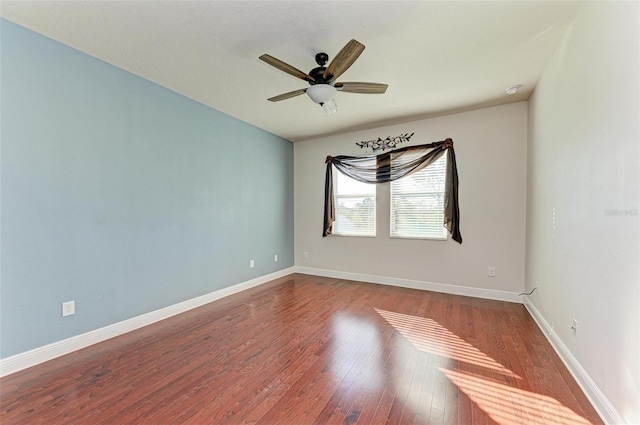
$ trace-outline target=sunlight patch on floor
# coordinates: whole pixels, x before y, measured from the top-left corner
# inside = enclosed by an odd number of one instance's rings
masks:
[[[485,354],[432,319],[376,309],[380,315],[418,349],[424,351],[447,357],[451,359],[471,364],[499,372],[507,376],[519,379],[517,375],[492,358]]]
[[[379,314],[418,350],[444,357],[482,368],[479,373],[463,372],[445,367],[438,367],[439,371],[477,406],[499,424],[528,423],[563,425],[586,425],[591,423],[552,397],[520,389],[495,380],[492,376],[496,372],[508,378],[522,379],[504,366],[432,319],[376,309]],[[409,383],[396,382],[399,390],[407,391]],[[418,403],[409,393],[408,400],[414,409],[418,408]]]
[[[459,372],[440,368],[439,370],[480,408],[499,424],[526,423],[538,423],[560,425],[584,425],[591,423],[552,397],[523,390],[489,380]]]

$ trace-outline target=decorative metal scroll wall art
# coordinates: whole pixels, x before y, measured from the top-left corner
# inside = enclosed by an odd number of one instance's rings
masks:
[[[379,150],[383,151],[387,149],[392,149],[396,148],[399,144],[410,140],[414,133],[410,134],[406,133],[393,137],[388,136],[384,139],[379,138],[376,140],[370,140],[366,141],[356,142],[356,145],[363,149],[371,148],[374,153]]]

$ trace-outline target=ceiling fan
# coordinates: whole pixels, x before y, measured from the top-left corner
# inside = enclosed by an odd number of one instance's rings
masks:
[[[384,94],[387,88],[388,84],[357,82],[346,82],[342,83],[334,81],[340,76],[356,61],[366,47],[358,41],[351,39],[325,68],[329,58],[326,53],[318,53],[315,57],[318,67],[312,69],[308,74],[268,54],[263,54],[259,59],[276,68],[309,83],[310,87],[293,91],[269,98],[269,101],[275,102],[291,98],[305,93],[316,103],[322,106],[325,111],[330,114],[337,112],[337,106],[334,97],[338,91],[367,94]]]

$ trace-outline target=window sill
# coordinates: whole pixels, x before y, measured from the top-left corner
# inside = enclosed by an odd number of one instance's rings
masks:
[[[340,234],[332,233],[332,234],[328,236],[350,237],[365,238],[375,238],[378,236],[374,235],[360,235],[344,234]]]
[[[418,240],[425,240],[442,241],[446,241],[449,239],[446,237],[419,237],[399,236],[389,236],[391,240],[392,239],[397,239]]]

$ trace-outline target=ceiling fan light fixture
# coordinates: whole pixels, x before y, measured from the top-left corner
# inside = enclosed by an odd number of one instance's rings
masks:
[[[333,86],[329,84],[314,84],[306,90],[306,93],[312,100],[314,102],[321,105],[326,103],[333,99],[337,92],[337,89]]]
[[[333,114],[337,112],[337,104],[335,100],[335,98],[331,98],[331,99],[325,102],[321,103],[321,105],[324,111],[329,115]]]

